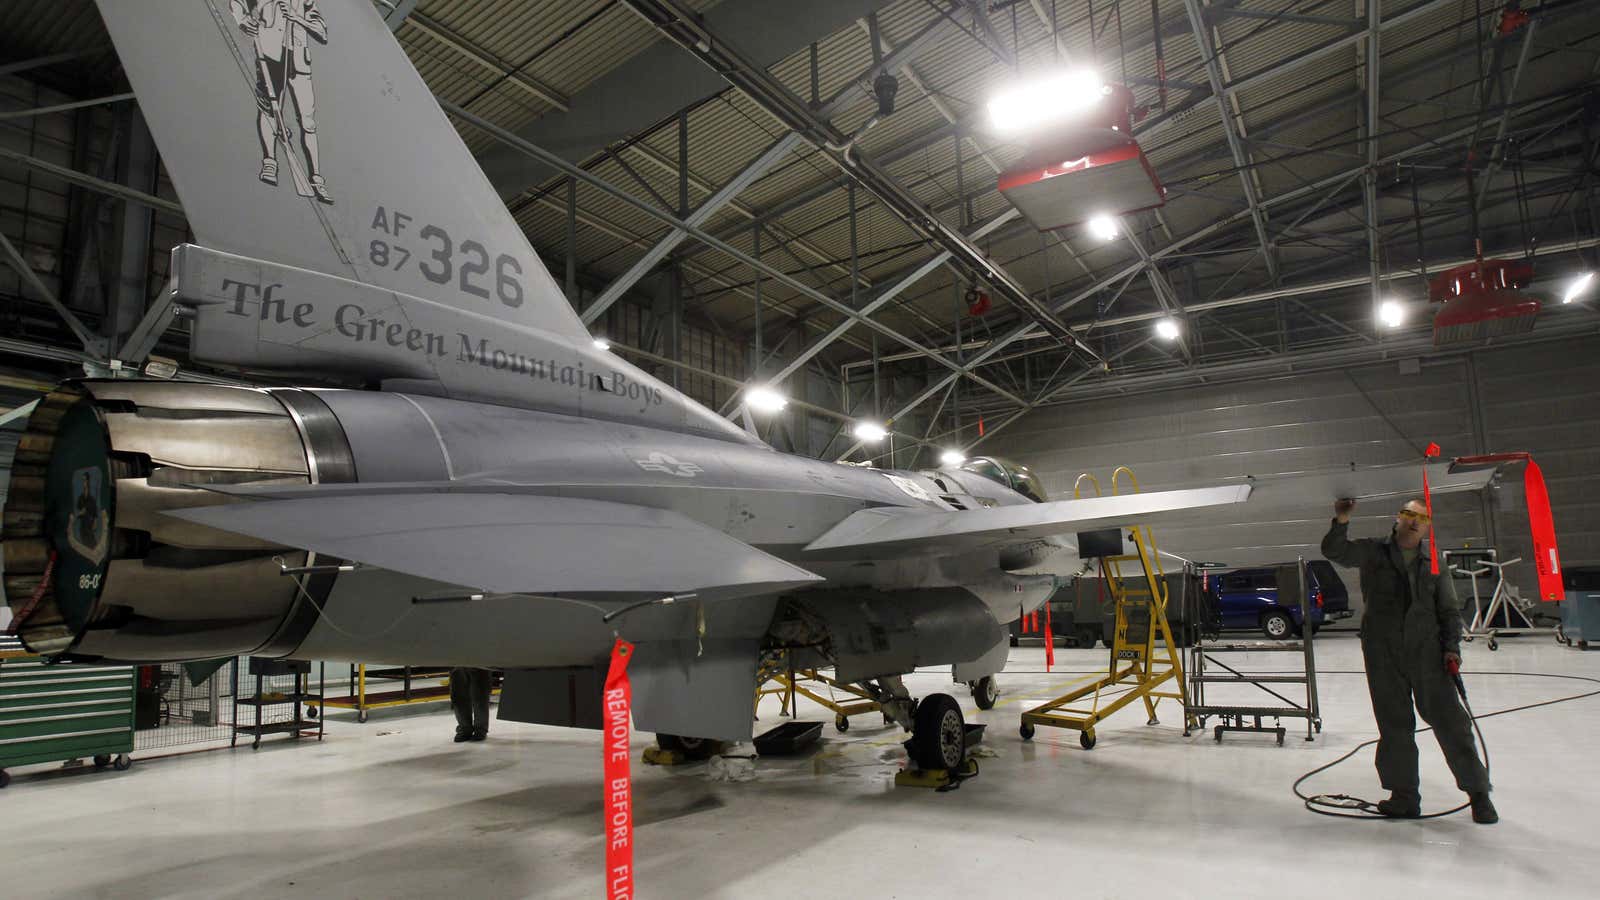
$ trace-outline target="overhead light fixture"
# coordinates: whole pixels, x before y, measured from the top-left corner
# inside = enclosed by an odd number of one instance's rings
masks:
[[[942,451],[939,457],[939,461],[942,466],[951,467],[958,466],[965,462],[966,458],[961,452],[953,449],[947,449]]]
[[[1090,234],[1103,241],[1109,241],[1117,237],[1118,233],[1117,220],[1109,215],[1102,214],[1095,216],[1088,220],[1087,225]]]
[[[1155,324],[1154,329],[1157,336],[1162,339],[1169,341],[1176,340],[1179,336],[1181,332],[1180,326],[1176,320],[1169,317],[1158,320]]]
[[[1587,291],[1593,282],[1594,272],[1585,272],[1574,279],[1565,289],[1562,302],[1566,304],[1571,303]]]
[[[744,401],[747,408],[753,411],[763,413],[776,413],[781,411],[788,405],[788,400],[783,394],[768,386],[760,386],[746,389]]]
[[[592,343],[595,349],[602,351],[608,351],[611,346],[608,341],[603,338],[595,338]]]
[[[1108,90],[1097,72],[1086,69],[1062,71],[1034,81],[1013,86],[996,94],[987,103],[991,127],[1000,134],[1016,134],[1059,122],[1077,114],[1099,102]]]
[[[863,421],[856,424],[853,431],[855,437],[862,442],[875,443],[884,440],[888,433],[884,426],[874,422]]]
[[[1399,327],[1405,320],[1405,309],[1403,304],[1396,300],[1391,299],[1381,302],[1379,309],[1379,320],[1385,326],[1391,328]]]

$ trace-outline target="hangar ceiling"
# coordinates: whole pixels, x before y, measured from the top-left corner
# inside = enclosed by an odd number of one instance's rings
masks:
[[[1433,353],[1423,277],[1473,258],[1472,207],[1486,256],[1535,258],[1536,286],[1552,290],[1594,264],[1595,76],[1600,73],[1600,9],[1574,0],[1527,0],[1525,22],[1501,4],[1464,0],[894,0],[651,2],[644,0],[379,0],[398,37],[556,277],[617,351],[656,371],[710,377],[692,392],[731,415],[739,383],[812,379],[803,414],[836,424],[867,414],[890,419],[913,452],[919,444],[971,447],[1035,407],[1198,382],[1246,378]],[[1105,242],[1076,228],[1039,233],[996,191],[996,174],[1021,158],[1022,147],[990,137],[982,122],[986,97],[1009,81],[1061,65],[1088,66],[1131,89],[1144,114],[1133,130],[1169,194],[1165,207],[1125,218],[1121,236]],[[31,0],[0,8],[0,69],[91,108],[126,106],[126,86],[89,0]],[[1533,341],[1596,331],[1595,303],[1548,304],[1532,332],[1498,341]],[[69,113],[7,93],[0,124],[15,135]],[[182,217],[163,177],[141,192],[165,197],[150,244],[182,240]],[[883,177],[872,183],[848,176],[818,135],[860,135],[850,152]],[[12,140],[0,164],[5,179],[63,178]],[[886,71],[899,79],[895,110],[874,123],[873,79]],[[1392,297],[1413,309],[1402,327],[1381,328],[1374,307]],[[772,438],[797,450],[844,455],[849,439],[800,445],[790,431]],[[693,326],[716,350],[692,354],[670,319]],[[77,346],[70,334],[22,327],[33,345]],[[531,144],[581,168],[577,178],[518,147]],[[1151,324],[1169,316],[1182,325],[1178,341],[1156,339]],[[8,304],[36,312],[38,292],[21,286]],[[916,224],[891,197],[906,198],[938,225]],[[992,308],[971,315],[969,289],[993,296]],[[684,236],[669,221],[684,218],[716,243]],[[94,151],[79,153],[79,173],[94,175]],[[954,245],[929,231],[968,234]],[[150,284],[164,276],[158,247]],[[6,202],[5,218],[28,214]]]

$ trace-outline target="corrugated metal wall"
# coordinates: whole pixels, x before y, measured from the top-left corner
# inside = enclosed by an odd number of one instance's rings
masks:
[[[1600,449],[1600,366],[1593,338],[1484,351],[1425,363],[1418,374],[1402,376],[1398,362],[1355,367],[1346,371],[1268,378],[1246,383],[1197,387],[1124,399],[1098,400],[1048,408],[1024,418],[983,449],[1033,466],[1053,496],[1070,496],[1075,476],[1089,470],[1105,482],[1116,465],[1130,465],[1146,490],[1199,486],[1240,477],[1413,461],[1429,440],[1441,444],[1447,457],[1492,451],[1529,450],[1544,468],[1553,503],[1559,542],[1566,562],[1600,561]],[[1194,559],[1246,566],[1319,555],[1318,545],[1332,512],[1328,506],[1268,514],[1248,505],[1208,516],[1206,523],[1156,529],[1159,545]],[[1453,495],[1435,499],[1439,546],[1486,545],[1495,530],[1503,559],[1528,554],[1527,522],[1519,471],[1485,497]],[[1376,536],[1386,533],[1393,509],[1359,508],[1353,533]],[[1507,573],[1530,596],[1534,580],[1531,566],[1524,564]],[[1360,602],[1354,577],[1347,577],[1356,609]]]

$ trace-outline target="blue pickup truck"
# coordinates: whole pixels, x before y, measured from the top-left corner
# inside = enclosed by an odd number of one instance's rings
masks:
[[[1207,589],[1223,630],[1259,630],[1272,640],[1283,640],[1302,632],[1304,624],[1299,604],[1279,604],[1278,578],[1280,571],[1293,571],[1293,562],[1280,566],[1269,566],[1236,570],[1207,577]],[[1349,594],[1343,582],[1331,563],[1321,560],[1306,561],[1307,588],[1311,593],[1310,615],[1313,634],[1328,622],[1350,617]]]

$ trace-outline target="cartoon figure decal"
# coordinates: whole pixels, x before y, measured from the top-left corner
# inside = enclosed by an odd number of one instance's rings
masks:
[[[69,546],[84,559],[94,565],[100,565],[105,561],[109,547],[109,527],[107,510],[101,505],[101,471],[94,467],[87,467],[74,472],[72,481],[78,488],[68,522],[67,537]]]
[[[280,146],[298,194],[330,205],[334,203],[321,170],[315,114],[316,109],[311,50],[312,41],[326,46],[329,32],[316,0],[230,0],[230,10],[238,28],[253,39],[257,129],[263,155],[259,180],[274,187],[279,183]],[[290,97],[304,155],[304,170],[293,148],[293,133],[287,108]]]

